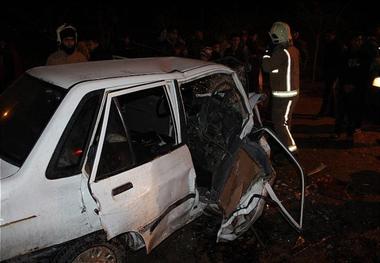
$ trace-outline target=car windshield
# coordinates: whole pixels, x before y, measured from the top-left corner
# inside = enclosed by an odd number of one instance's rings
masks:
[[[25,73],[22,77],[0,94],[0,158],[20,167],[23,163],[29,154],[49,121],[67,92],[63,89],[30,76]]]

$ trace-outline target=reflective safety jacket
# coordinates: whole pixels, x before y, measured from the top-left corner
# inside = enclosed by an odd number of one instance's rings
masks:
[[[270,83],[272,95],[275,97],[290,98],[298,95],[299,89],[299,52],[297,48],[293,46],[286,47],[280,45],[276,46],[271,54],[268,53],[263,56],[263,60],[262,65],[264,71],[270,73]]]

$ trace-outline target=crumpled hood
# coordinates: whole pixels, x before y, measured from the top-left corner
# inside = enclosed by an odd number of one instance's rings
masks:
[[[17,173],[20,168],[16,166],[9,163],[2,159],[0,159],[0,179],[3,179],[8,177],[16,173]]]

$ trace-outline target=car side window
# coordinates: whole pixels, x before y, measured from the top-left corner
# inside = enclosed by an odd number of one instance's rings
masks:
[[[100,180],[123,171],[132,167],[134,163],[134,158],[131,151],[130,143],[124,121],[122,118],[119,105],[116,98],[113,98],[111,104],[104,142],[101,155],[97,172],[96,180]]]
[[[99,163],[96,177],[96,181],[106,178],[126,170],[150,161],[159,156],[171,151],[176,144],[176,133],[175,124],[172,117],[172,110],[165,91],[165,87],[162,86],[143,90],[126,94],[112,98],[112,102],[109,115],[103,147]]]
[[[90,134],[93,129],[95,116],[97,111],[100,99],[100,91],[86,95],[77,108],[68,124],[61,138],[49,164],[46,175],[48,179],[56,179],[71,176],[80,173],[83,161],[84,153],[86,150]]]

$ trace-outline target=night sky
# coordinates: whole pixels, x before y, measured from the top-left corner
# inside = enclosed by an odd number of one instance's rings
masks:
[[[76,26],[79,32],[79,38],[95,33],[104,35],[111,34],[111,41],[117,41],[118,37],[126,32],[130,33],[138,41],[147,43],[158,36],[162,28],[174,26],[185,36],[195,29],[201,29],[206,32],[230,34],[234,32],[239,32],[243,29],[258,32],[265,35],[273,22],[281,20],[289,23],[292,28],[300,32],[306,41],[312,42],[317,34],[333,28],[340,32],[343,38],[358,31],[368,36],[375,26],[380,24],[379,12],[374,1],[357,1],[285,1],[281,2],[273,1],[258,1],[244,2],[232,1],[228,4],[222,3],[201,3],[185,1],[169,4],[158,4],[154,2],[134,3],[130,1],[123,3],[100,2],[82,3],[71,1],[65,1],[46,3],[27,2],[12,3],[7,8],[2,8],[1,25],[1,37],[14,43],[21,52],[27,53],[33,50],[34,56],[45,56],[56,48],[55,43],[55,29],[64,22],[69,22]]]
[[[58,24],[64,21],[68,21],[83,25],[94,25],[100,18],[109,23],[119,22],[130,28],[141,28],[148,29],[163,26],[169,23],[174,23],[184,28],[195,27],[231,27],[252,24],[260,26],[269,26],[275,20],[285,20],[292,24],[297,24],[301,27],[308,27],[301,22],[315,22],[311,20],[318,18],[324,24],[335,25],[339,27],[348,25],[362,31],[367,29],[372,24],[380,22],[379,11],[374,1],[338,1],[284,1],[280,2],[274,1],[232,1],[228,4],[213,2],[201,3],[185,1],[169,4],[158,4],[154,2],[134,3],[130,1],[115,3],[105,1],[93,2],[66,1],[45,3],[30,2],[19,4],[14,4],[9,7],[3,8],[2,23],[6,25],[13,25],[29,27],[49,28],[49,23]]]

